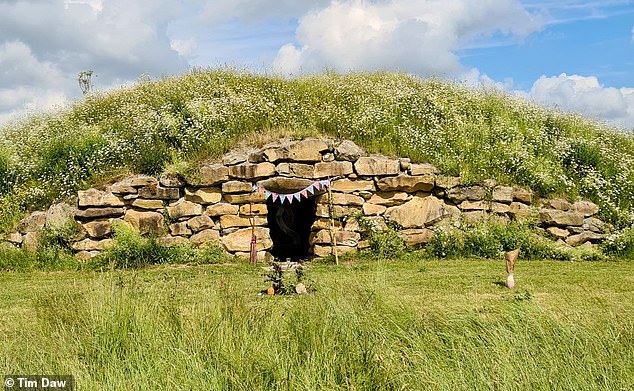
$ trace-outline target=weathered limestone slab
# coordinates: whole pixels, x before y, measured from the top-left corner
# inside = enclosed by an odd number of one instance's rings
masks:
[[[509,203],[513,202],[513,187],[507,186],[497,186],[493,189],[492,196],[492,200],[498,202],[505,203]]]
[[[265,203],[266,199],[265,194],[257,192],[254,192],[246,194],[225,194],[224,197],[225,201],[232,204],[258,203]]]
[[[386,211],[387,207],[383,205],[379,205],[370,203],[364,203],[363,206],[363,211],[364,215],[368,216],[369,215],[380,215],[384,213]]]
[[[138,194],[140,198],[149,199],[174,200],[180,198],[180,188],[170,188],[158,186],[151,185],[151,186],[142,187],[138,189]]]
[[[129,210],[125,212],[124,221],[128,223],[138,232],[142,235],[161,231],[164,227],[164,216],[160,213],[148,211],[146,212],[142,212],[134,210]]]
[[[248,158],[248,155],[246,151],[230,151],[222,157],[222,161],[223,165],[229,166],[236,165],[242,163],[247,162]]]
[[[93,221],[83,224],[83,227],[91,238],[95,238],[100,239],[108,236],[113,233],[112,224],[112,220],[111,219],[107,220],[103,220]]]
[[[461,178],[459,177],[450,176],[442,175],[437,175],[435,180],[435,184],[437,188],[438,187],[442,189],[448,190],[458,186],[461,184]]]
[[[387,206],[394,206],[401,205],[412,198],[412,196],[405,192],[379,192],[374,194],[366,201],[372,204],[382,205]]]
[[[137,192],[137,188],[133,187],[128,181],[124,180],[125,181],[120,181],[106,187],[106,191],[116,194],[124,195],[131,194],[136,194]]]
[[[564,239],[570,236],[570,232],[568,230],[559,228],[557,227],[549,227],[545,230],[552,235],[558,238]]]
[[[563,211],[567,211],[570,210],[572,205],[566,200],[559,198],[557,199],[551,199],[547,200],[549,206],[552,208]]]
[[[265,160],[273,163],[282,160],[288,160],[288,151],[287,146],[279,145],[280,144],[267,147],[265,147],[262,152],[262,154]]]
[[[185,200],[205,205],[218,203],[222,198],[222,192],[220,188],[214,187],[206,187],[208,188],[190,189],[185,189]]]
[[[386,217],[395,222],[405,229],[410,228],[421,228],[435,223],[441,220],[445,214],[444,203],[434,196],[429,196],[424,198],[416,197],[404,204],[400,206],[388,208],[385,214]]]
[[[234,252],[246,252],[250,251],[251,235],[251,228],[244,228],[222,237],[221,238],[221,242],[227,251]],[[255,233],[257,241],[256,248],[258,251],[267,250],[271,248],[273,244],[269,232],[269,228],[261,227],[255,227]]]
[[[589,217],[594,215],[599,212],[599,207],[595,204],[589,201],[577,201],[570,207],[575,211],[581,214],[585,217]]]
[[[186,184],[184,178],[180,174],[174,173],[163,173],[159,179],[159,183],[164,187],[184,187]]]
[[[311,180],[298,178],[278,177],[275,177],[264,180],[258,181],[256,185],[263,187],[268,190],[273,192],[282,193],[286,194],[295,192],[304,189],[314,182]]]
[[[188,183],[194,186],[213,186],[218,185],[229,180],[229,168],[219,164],[212,164],[210,165],[206,165],[199,168],[198,172],[195,173],[186,178]]]
[[[439,172],[438,168],[430,164],[426,163],[421,163],[423,164],[411,164],[409,168],[410,174],[414,176],[423,175],[429,175],[438,174]]]
[[[315,256],[320,258],[327,257],[333,255],[332,250],[332,245],[313,245],[313,252]],[[344,255],[344,254],[356,252],[356,247],[342,246],[337,245],[337,251],[338,255]]]
[[[82,210],[78,209],[75,210],[75,218],[80,219],[91,219],[107,217],[116,217],[121,216],[125,213],[123,208],[115,208],[109,207],[107,208],[90,208]]]
[[[354,169],[358,175],[367,176],[378,176],[395,175],[399,174],[400,168],[400,163],[396,160],[383,157],[361,157],[354,163]]]
[[[187,238],[180,236],[164,236],[157,239],[157,243],[163,246],[168,247],[172,247],[187,246],[191,243],[190,242]]]
[[[222,193],[226,194],[243,193],[248,193],[252,191],[253,187],[252,183],[242,181],[238,181],[232,180],[234,181],[229,181],[222,184]]]
[[[205,215],[196,216],[191,219],[187,221],[187,226],[194,232],[198,232],[206,229],[213,228],[215,225],[213,221],[209,216]]]
[[[101,251],[105,250],[110,247],[113,243],[112,239],[97,240],[87,239],[81,240],[83,241],[76,242],[71,245],[72,249],[76,251]]]
[[[268,208],[266,204],[262,203],[263,204],[244,204],[240,205],[239,212],[242,215],[249,216],[258,215],[262,216],[266,216],[268,212]]]
[[[365,201],[362,197],[355,195],[347,193],[340,193],[332,192],[332,203],[335,205],[352,205],[359,206],[363,205]],[[329,194],[324,194],[316,198],[317,203],[329,203]]]
[[[403,191],[410,192],[423,191],[427,192],[434,188],[434,176],[429,174],[425,175],[414,176],[404,175],[400,175],[392,177],[381,178],[377,184],[380,190],[385,191]]]
[[[349,193],[357,191],[376,191],[376,188],[374,182],[370,180],[357,180],[343,179],[339,179],[332,182],[331,189],[334,191],[340,192]]]
[[[133,201],[132,206],[136,208],[142,209],[153,210],[163,209],[164,207],[164,202],[163,200],[141,199],[137,199]]]
[[[73,222],[74,211],[74,207],[64,203],[61,203],[50,206],[46,213],[46,219],[45,226],[50,229],[59,229],[63,227],[68,224]]]
[[[584,218],[583,215],[576,212],[556,210],[557,209],[541,209],[539,213],[540,222],[548,225],[569,226],[582,226]]]
[[[265,217],[253,216],[255,217],[245,217],[234,215],[224,215],[220,217],[220,225],[222,229],[230,228],[235,227],[251,227],[251,222],[252,220],[255,226],[262,226],[267,225],[267,218]]]
[[[484,199],[486,195],[486,189],[481,186],[471,186],[467,187],[456,187],[448,190],[447,195],[448,198],[457,204],[461,202],[466,200],[473,201],[480,201]]]
[[[217,204],[211,205],[206,208],[205,213],[206,215],[214,217],[224,215],[234,215],[238,214],[239,209],[238,205],[234,205],[227,203],[219,203]]]
[[[491,204],[490,202],[491,210],[494,213],[501,214],[505,214],[509,212],[510,211],[510,207],[508,204],[504,203],[496,202],[492,202]]]
[[[342,230],[336,230],[334,233],[338,247],[340,245],[353,247],[357,245],[361,237],[358,232]],[[313,232],[311,235],[311,244],[331,244],[331,233],[329,229],[324,229],[319,231]]]
[[[533,195],[532,191],[520,188],[514,187],[512,195],[513,195],[513,201],[517,201],[522,202],[527,204],[531,204],[533,201]]]
[[[292,143],[288,147],[288,160],[299,162],[318,162],[322,160],[321,152],[326,151],[330,148],[328,146],[324,141],[316,139],[307,139]]]
[[[87,189],[89,190],[81,191],[83,190],[78,191],[78,203],[79,207],[119,207],[125,205],[124,201],[112,193],[110,192],[106,192],[95,189]]]
[[[349,206],[337,205],[333,205],[334,214],[336,218],[340,218],[346,216],[351,216],[361,211],[361,208],[352,206],[348,207]],[[316,217],[330,217],[329,205],[325,203],[319,203],[316,208]]]
[[[295,163],[281,162],[276,167],[276,171],[279,175],[283,175],[295,177],[306,178],[314,178],[314,166],[312,165],[301,163]]]
[[[183,217],[201,215],[203,210],[203,206],[199,204],[188,201],[181,199],[171,206],[167,207],[168,216],[173,220]]]
[[[220,235],[218,231],[213,229],[206,229],[195,234],[191,236],[190,241],[193,245],[200,246],[210,243],[220,243]]]
[[[325,152],[327,153],[323,153],[322,157],[322,161],[325,162],[330,162],[335,161],[335,157],[333,153],[329,152]]]
[[[467,211],[468,210],[483,210],[487,211],[490,210],[490,202],[486,201],[464,201],[458,205],[459,209]]]
[[[229,166],[229,176],[233,178],[244,179],[250,180],[274,176],[276,173],[275,169],[275,165],[269,162],[263,162],[265,163],[251,164],[242,164],[234,166]]]
[[[152,176],[142,175],[136,175],[127,179],[123,181],[129,185],[133,187],[139,187],[156,185],[158,182],[156,178]]]
[[[571,246],[575,247],[583,244],[590,241],[598,241],[603,239],[604,235],[597,233],[589,231],[584,231],[582,233],[570,236],[566,239],[566,243]]]
[[[23,240],[23,235],[18,232],[14,232],[14,233],[5,234],[2,238],[7,241],[14,244],[21,244]]]
[[[589,217],[584,219],[583,228],[584,230],[588,230],[599,233],[603,233],[607,232],[610,228],[608,224],[599,219],[593,217]]]
[[[316,219],[311,227],[311,230],[316,231],[316,230],[325,229],[330,229],[330,220],[331,219],[323,217],[325,218],[318,218]],[[342,228],[342,224],[339,220],[335,220],[333,221],[335,229],[340,229]],[[354,219],[349,219],[348,223],[353,220]]]
[[[353,162],[359,159],[364,153],[362,149],[353,142],[349,140],[344,140],[335,147],[335,151],[334,153],[337,160],[340,160]]]
[[[192,230],[190,230],[187,224],[187,222],[178,222],[176,223],[170,224],[169,229],[171,235],[176,236],[189,236],[192,234]]]
[[[419,229],[409,229],[401,230],[399,233],[405,241],[408,246],[415,247],[424,244],[428,243],[432,238],[434,233],[431,229],[425,228],[421,228]]]
[[[353,173],[353,166],[351,162],[347,161],[335,161],[331,162],[324,162],[316,163],[314,167],[314,178],[320,178],[340,176],[345,176]]]
[[[512,202],[509,207],[509,209],[508,213],[517,216],[515,217],[525,218],[531,216],[533,212],[530,206],[520,202]]]

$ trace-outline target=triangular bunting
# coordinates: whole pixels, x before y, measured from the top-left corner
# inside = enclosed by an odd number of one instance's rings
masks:
[[[315,192],[314,185],[312,184],[305,189],[306,190],[312,194],[316,193]]]
[[[301,196],[305,197],[303,198],[308,198],[307,190],[305,189],[300,192]]]
[[[318,182],[316,182],[312,185],[318,190],[320,190],[321,186],[321,184],[318,180]]]
[[[268,200],[271,196],[271,192],[267,190],[265,190],[265,199],[267,199]]]
[[[295,193],[294,192],[293,196],[297,201],[301,201],[301,197],[299,192]]]
[[[271,192],[271,195],[273,199],[273,202],[275,202],[278,198],[279,195],[277,193]]]

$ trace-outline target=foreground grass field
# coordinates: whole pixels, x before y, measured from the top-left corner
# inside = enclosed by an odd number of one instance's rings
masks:
[[[634,386],[634,262],[520,262],[516,268],[517,287],[513,291],[505,288],[502,262],[487,260],[455,260],[449,261],[358,261],[340,266],[312,264],[306,274],[315,290],[308,295],[287,297],[256,295],[265,285],[261,269],[244,265],[159,267],[137,271],[0,273],[0,373],[74,374],[78,390],[126,389],[179,390],[317,390],[463,389],[528,390],[632,390]]]

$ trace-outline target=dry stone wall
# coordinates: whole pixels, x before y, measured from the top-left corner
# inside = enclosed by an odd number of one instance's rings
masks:
[[[228,153],[220,162],[204,165],[186,177],[170,173],[158,177],[134,176],[100,189],[78,191],[76,205],[72,207],[62,204],[54,205],[45,212],[35,212],[21,222],[16,231],[2,237],[3,245],[35,249],[42,227],[59,227],[70,218],[82,225],[82,233],[72,245],[78,256],[84,258],[92,257],[112,245],[113,223],[117,221],[125,222],[142,234],[158,233],[160,243],[171,246],[189,243],[199,247],[211,242],[221,245],[227,252],[248,258],[251,239],[251,222],[256,228],[258,258],[270,261],[273,244],[268,226],[266,194],[252,190],[255,185],[281,193],[293,193],[320,179],[333,178],[331,185],[332,199],[324,190],[316,194],[316,210],[310,236],[310,253],[318,257],[331,255],[333,235],[340,255],[370,246],[355,216],[361,216],[381,230],[390,221],[401,227],[400,233],[410,246],[420,246],[428,242],[433,235],[432,227],[438,224],[452,224],[457,226],[492,216],[505,220],[518,219],[536,219],[545,235],[571,246],[600,242],[610,227],[596,217],[599,207],[588,201],[569,202],[563,199],[536,199],[531,191],[521,188],[497,185],[493,180],[484,181],[481,185],[463,185],[461,178],[442,174],[433,165],[412,163],[409,159],[394,159],[382,156],[367,156],[362,149],[349,140],[336,143],[330,140],[307,139],[296,141],[281,141],[256,150],[239,150]]]

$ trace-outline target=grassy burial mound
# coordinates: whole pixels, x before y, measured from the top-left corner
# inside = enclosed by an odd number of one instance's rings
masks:
[[[602,218],[622,229],[634,223],[634,137],[573,115],[552,111],[496,91],[472,89],[456,84],[390,73],[356,73],[345,75],[329,73],[290,80],[224,70],[196,71],[154,82],[143,81],[132,87],[108,93],[97,93],[58,112],[30,117],[5,127],[0,134],[0,232],[8,232],[28,210],[42,209],[54,202],[72,197],[78,189],[96,185],[132,172],[154,174],[167,170],[181,172],[196,166],[199,162],[215,158],[238,145],[257,145],[284,136],[296,137],[322,135],[353,140],[368,151],[409,158],[414,162],[429,162],[448,174],[461,176],[468,184],[492,177],[502,184],[518,185],[530,188],[539,195],[563,195],[588,198],[600,205]]]

